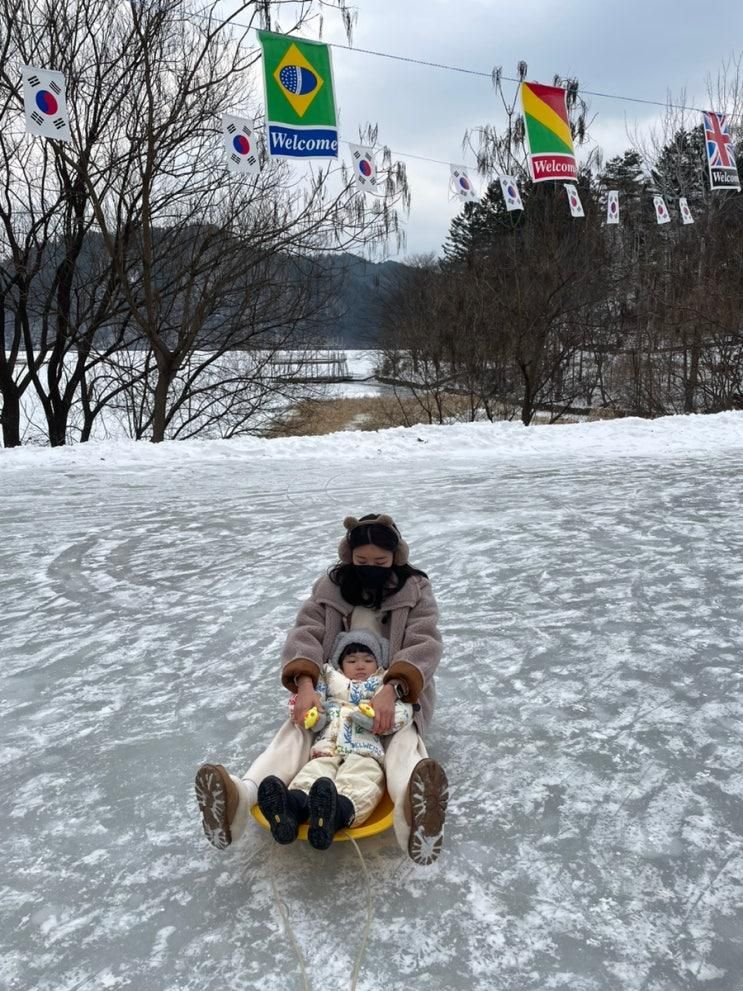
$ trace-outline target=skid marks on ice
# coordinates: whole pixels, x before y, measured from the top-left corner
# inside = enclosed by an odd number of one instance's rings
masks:
[[[405,467],[364,461],[310,468],[288,463],[190,465],[188,471],[72,472],[62,488],[35,476],[31,493],[17,486],[5,504],[14,539],[0,550],[6,653],[0,697],[11,828],[2,912],[13,938],[2,971],[43,991],[133,983],[143,991],[300,987],[297,966],[275,911],[268,873],[273,871],[317,985],[333,986],[339,966],[349,974],[364,922],[365,905],[356,853],[346,844],[321,855],[304,845],[275,852],[267,836],[251,826],[243,848],[217,853],[203,838],[193,795],[193,771],[206,758],[241,772],[258,752],[286,711],[275,673],[285,634],[310,583],[332,560],[344,515],[388,510],[411,538],[412,560],[430,574],[439,599],[446,650],[440,671],[438,716],[427,743],[447,769],[451,795],[444,856],[430,869],[411,867],[388,834],[363,844],[375,890],[375,919],[360,988],[604,991],[726,990],[743,966],[739,937],[743,896],[743,760],[740,640],[743,569],[737,500],[740,464],[690,462],[463,467],[440,459],[421,482]]]

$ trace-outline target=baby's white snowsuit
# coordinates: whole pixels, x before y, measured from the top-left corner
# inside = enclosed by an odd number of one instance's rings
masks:
[[[299,789],[308,793],[314,781],[321,777],[334,779],[338,793],[350,799],[355,809],[354,825],[362,824],[381,800],[385,790],[385,780],[383,768],[385,752],[380,737],[356,722],[352,717],[361,702],[373,703],[373,698],[383,685],[385,669],[381,666],[363,682],[352,681],[330,663],[326,663],[316,689],[324,703],[327,722],[313,742],[311,757],[289,785],[289,789]],[[366,630],[339,634],[332,657],[335,661],[348,643],[375,641],[370,647],[379,645],[378,638]],[[411,705],[397,700],[392,734],[412,723],[413,711]],[[374,650],[375,656],[380,660],[381,654]]]

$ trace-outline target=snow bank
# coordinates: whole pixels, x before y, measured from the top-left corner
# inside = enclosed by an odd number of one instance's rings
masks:
[[[652,420],[630,418],[590,423],[525,426],[512,422],[483,422],[438,426],[419,425],[367,432],[345,431],[322,436],[260,439],[169,441],[158,445],[130,440],[104,441],[53,449],[32,447],[0,451],[0,472],[31,467],[68,467],[73,465],[158,466],[195,461],[274,459],[380,459],[426,459],[435,454],[445,454],[451,458],[511,460],[526,459],[596,460],[607,457],[618,458],[674,457],[743,449],[743,411],[706,415],[669,416]]]

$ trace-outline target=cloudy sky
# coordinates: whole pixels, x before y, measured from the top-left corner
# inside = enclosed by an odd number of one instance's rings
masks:
[[[353,45],[358,47],[490,73],[494,66],[501,65],[505,75],[514,76],[517,61],[527,61],[529,80],[550,83],[555,73],[576,76],[584,89],[660,101],[685,95],[687,104],[707,106],[707,76],[715,76],[726,61],[743,51],[743,6],[736,0],[720,0],[714,6],[691,0],[629,0],[611,5],[603,0],[524,0],[519,4],[491,0],[358,0]],[[359,126],[371,121],[379,125],[379,140],[406,162],[413,200],[407,226],[406,255],[439,251],[450,222],[462,206],[448,197],[448,167],[405,156],[412,155],[464,164],[475,162],[471,153],[461,151],[465,130],[503,120],[489,79],[335,48],[333,62],[342,138],[357,141]],[[628,129],[645,133],[663,120],[663,108],[592,96],[587,98],[594,120],[589,134],[609,158],[629,147]],[[325,21],[324,41],[347,43],[337,15],[328,14]]]

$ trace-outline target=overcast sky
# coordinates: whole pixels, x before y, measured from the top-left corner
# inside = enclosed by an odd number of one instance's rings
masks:
[[[517,61],[526,60],[529,80],[550,83],[555,73],[576,76],[585,89],[661,101],[685,93],[688,104],[707,106],[706,81],[709,73],[715,76],[725,61],[743,50],[743,4],[738,0],[719,0],[715,5],[692,0],[628,0],[614,5],[601,0],[522,0],[518,4],[495,0],[358,0],[354,46],[487,72],[499,64],[506,75],[514,76]],[[405,157],[405,153],[458,163],[475,161],[461,150],[465,130],[503,119],[489,79],[333,48],[333,60],[341,138],[357,141],[359,126],[371,121],[379,124],[379,143],[389,145],[406,163],[412,194],[405,255],[440,250],[451,219],[462,207],[448,196],[448,167]],[[627,128],[646,130],[663,119],[663,109],[596,97],[587,97],[594,120],[589,134],[608,158],[628,148]],[[347,43],[338,17],[327,15],[323,40]]]

